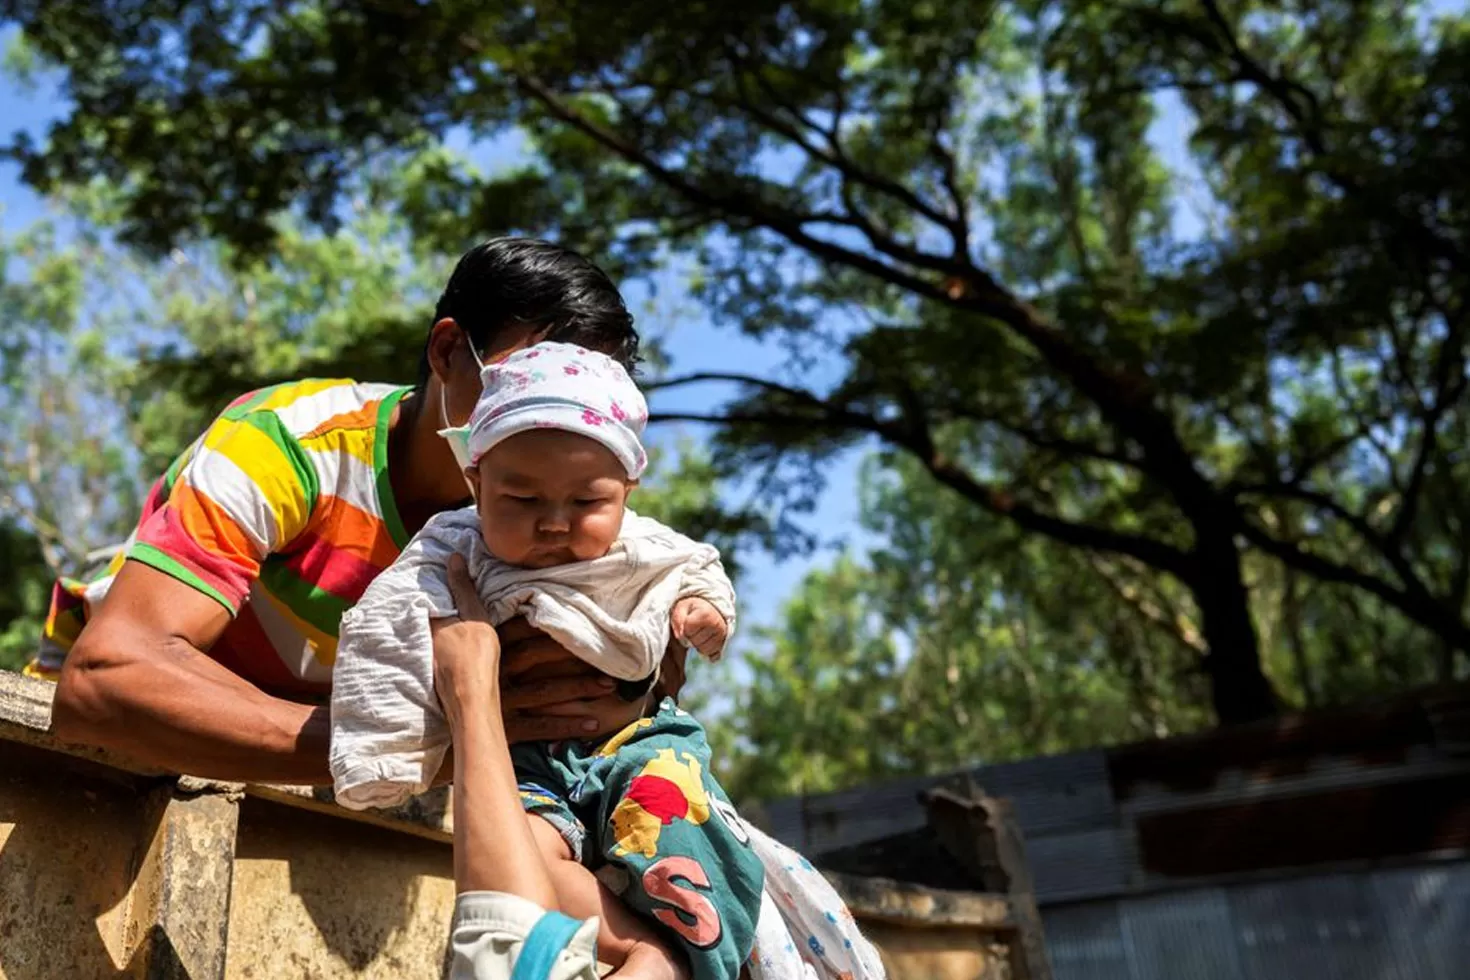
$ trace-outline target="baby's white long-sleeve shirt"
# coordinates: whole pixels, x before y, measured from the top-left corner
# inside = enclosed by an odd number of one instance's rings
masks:
[[[734,629],[736,596],[716,550],[628,510],[618,539],[604,558],[541,569],[523,569],[498,560],[484,546],[476,510],[467,508],[436,515],[343,617],[333,677],[330,762],[337,802],[351,808],[391,806],[427,789],[440,768],[449,743],[449,732],[433,688],[432,620],[456,615],[447,575],[448,560],[454,553],[465,555],[471,575],[495,625],[520,615],[595,668],[621,680],[640,680],[654,673],[669,644],[671,609],[678,600],[695,596],[710,602]]]

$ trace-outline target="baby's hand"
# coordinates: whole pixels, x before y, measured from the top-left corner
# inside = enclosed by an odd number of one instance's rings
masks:
[[[703,655],[712,660],[717,659],[728,637],[728,625],[722,614],[709,602],[699,597],[689,597],[678,601],[672,609],[672,629],[675,639],[692,645]]]

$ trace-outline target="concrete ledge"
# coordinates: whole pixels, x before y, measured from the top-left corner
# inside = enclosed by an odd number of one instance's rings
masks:
[[[1003,933],[1015,932],[1018,926],[1009,898],[1001,894],[948,891],[884,879],[861,877],[824,872],[856,917],[863,920],[878,921],[915,928],[943,928],[960,927]]]
[[[339,818],[405,832],[444,843],[452,840],[452,806],[448,788],[437,790],[392,809],[356,812],[335,805],[330,787],[269,784],[238,784],[181,776],[180,789],[187,793],[232,795],[240,793],[297,808],[326,813]],[[67,743],[50,733],[51,708],[55,690],[54,683],[0,670],[0,741],[18,742],[102,764],[127,773],[147,777],[166,777],[172,775],[148,766],[115,752]]]

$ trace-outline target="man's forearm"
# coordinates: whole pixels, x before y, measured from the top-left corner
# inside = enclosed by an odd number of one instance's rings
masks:
[[[53,708],[53,730],[62,739],[114,750],[144,764],[175,772],[229,781],[328,784],[329,711],[269,696],[179,639],[145,656],[124,655],[80,643],[64,668]]]

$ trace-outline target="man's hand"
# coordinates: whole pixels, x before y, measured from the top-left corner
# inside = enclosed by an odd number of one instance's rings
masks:
[[[508,738],[513,742],[583,739],[614,733],[638,718],[640,705],[623,701],[616,693],[616,681],[594,669],[520,618],[503,623],[498,629],[501,645],[501,707]]]
[[[693,646],[703,655],[711,660],[716,660],[723,649],[728,638],[729,626],[723,615],[707,600],[693,596],[679,600],[674,606],[671,616],[672,637]]]

